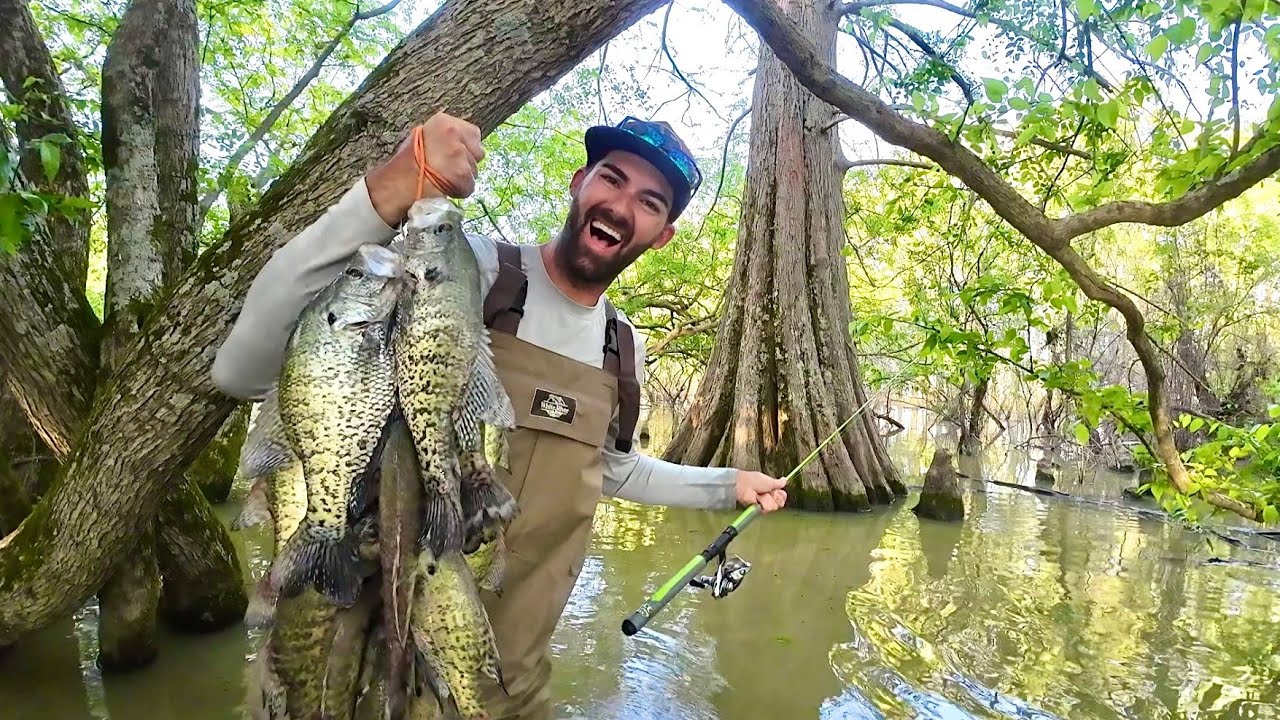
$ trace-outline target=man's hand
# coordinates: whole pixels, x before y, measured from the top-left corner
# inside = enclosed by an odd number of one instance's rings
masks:
[[[780,509],[786,504],[785,480],[774,478],[761,472],[738,470],[736,481],[736,494],[738,502],[744,505],[759,503],[763,512],[767,513]]]
[[[424,156],[429,167],[453,185],[460,192],[455,197],[468,197],[475,189],[478,162],[484,158],[479,127],[441,111],[422,124]],[[390,158],[370,171],[366,176],[366,185],[372,205],[386,224],[393,227],[402,222],[416,197],[419,170],[414,153],[413,133],[411,133]],[[430,181],[423,181],[423,193],[424,197],[441,196],[440,192]]]

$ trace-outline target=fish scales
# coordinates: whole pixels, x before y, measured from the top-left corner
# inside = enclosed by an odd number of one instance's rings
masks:
[[[480,444],[479,424],[484,419],[514,424],[510,403],[495,374],[482,315],[479,266],[461,227],[462,213],[446,198],[419,199],[410,210],[403,239],[406,272],[413,278],[411,290],[399,305],[394,346],[398,398],[415,445],[424,490],[421,546],[437,558],[463,549],[469,526],[483,522],[496,522],[514,517],[515,501],[501,485],[464,482],[457,449]]]
[[[416,645],[435,680],[443,686],[461,716],[470,720],[481,720],[489,717],[481,698],[480,676],[484,675],[503,685],[496,642],[470,570],[460,554],[452,553],[436,560],[434,574],[428,574],[429,560],[424,553],[419,562],[420,578],[414,589],[414,604],[411,615],[411,625]]]
[[[380,448],[395,398],[390,322],[403,285],[402,256],[383,246],[367,245],[360,248],[342,275],[324,290],[303,310],[289,343],[279,383],[280,412],[286,434],[304,469],[308,512],[272,566],[272,584],[288,595],[310,586],[341,607],[353,604],[362,578],[356,540],[349,531],[350,520],[364,509],[371,465]]]

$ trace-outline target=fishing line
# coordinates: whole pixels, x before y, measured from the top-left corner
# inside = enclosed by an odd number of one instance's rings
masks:
[[[726,596],[738,587],[750,569],[750,564],[740,557],[726,558],[726,547],[762,512],[758,503],[744,510],[719,536],[700,553],[692,558],[651,595],[645,602],[622,623],[622,632],[629,637],[636,634],[682,590],[688,585],[700,588],[710,588],[713,596],[718,599]],[[872,395],[782,479],[788,483],[854,420],[883,394],[887,397],[891,384],[883,390]],[[714,557],[720,559],[714,576],[697,576]],[[889,379],[889,383],[900,378],[906,371],[920,363],[909,362]]]

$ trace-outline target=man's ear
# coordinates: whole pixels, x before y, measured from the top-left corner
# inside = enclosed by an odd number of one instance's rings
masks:
[[[675,233],[675,225],[669,222],[663,229],[658,238],[651,247],[654,249],[659,249],[665,246],[673,237]]]
[[[584,166],[578,169],[571,178],[570,187],[569,187],[571,196],[576,196],[585,178],[588,171],[588,168]]]

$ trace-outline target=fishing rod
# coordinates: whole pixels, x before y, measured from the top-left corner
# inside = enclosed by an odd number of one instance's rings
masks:
[[[762,512],[758,504],[753,504],[737,517],[706,549],[693,557],[622,623],[622,632],[629,637],[636,634],[687,585],[702,588],[710,587],[713,597],[722,598],[737,588],[750,569],[750,564],[736,556],[726,559],[725,549]],[[788,483],[855,419],[871,403],[869,399],[859,408],[792,470],[783,479]],[[696,577],[714,557],[720,559],[715,576]]]

